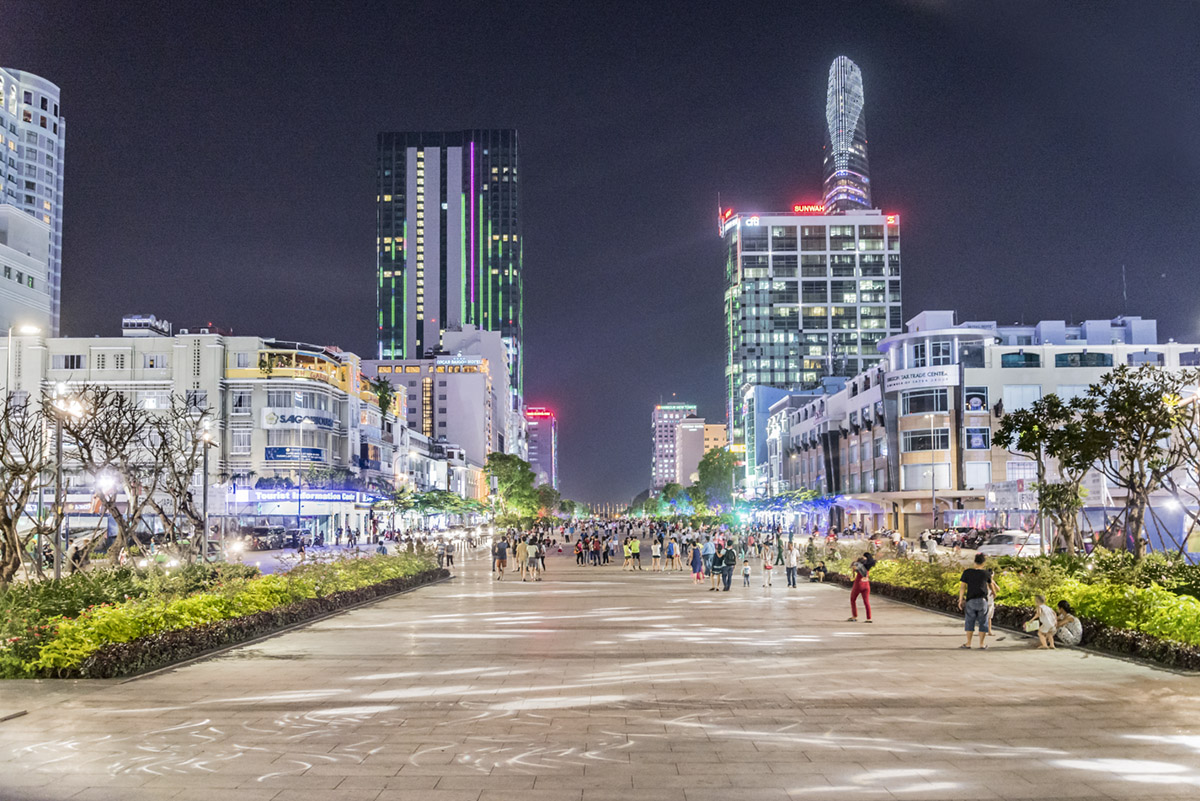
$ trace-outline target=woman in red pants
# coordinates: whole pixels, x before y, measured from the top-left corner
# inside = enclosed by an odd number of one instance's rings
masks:
[[[867,624],[872,622],[870,605],[869,601],[870,593],[869,574],[875,563],[874,557],[868,552],[864,552],[862,556],[852,564],[853,582],[851,589],[850,600],[852,616],[847,622],[858,622],[857,600],[861,597],[865,610]]]

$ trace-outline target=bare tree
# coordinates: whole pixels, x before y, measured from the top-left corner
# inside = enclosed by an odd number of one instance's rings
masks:
[[[156,443],[157,427],[152,417],[125,393],[107,386],[91,386],[78,393],[85,412],[77,417],[63,415],[64,449],[83,471],[97,480],[96,496],[103,511],[113,519],[116,529],[116,540],[108,553],[115,561],[136,538],[136,534],[151,500],[162,490],[165,472],[159,462],[160,450]],[[123,491],[125,502],[118,500]]]
[[[190,405],[184,396],[174,395],[169,408],[155,414],[152,419],[152,446],[156,452],[154,462],[162,472],[162,492],[150,497],[147,502],[161,521],[168,540],[182,559],[190,562],[204,547],[204,520],[193,491],[196,475],[202,469],[204,450],[209,442],[207,427],[210,422],[211,411]]]
[[[40,535],[48,535],[57,530],[61,512],[52,504],[45,507],[46,516],[38,516],[37,493],[41,490],[44,475],[53,468],[53,455],[47,445],[45,433],[47,420],[40,407],[34,407],[27,397],[10,395],[0,411],[0,586],[5,586],[17,576],[30,544]],[[39,576],[41,569],[41,553],[34,553],[30,569]]]

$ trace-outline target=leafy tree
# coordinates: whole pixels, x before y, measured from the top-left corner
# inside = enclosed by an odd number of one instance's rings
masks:
[[[668,482],[660,492],[658,499],[658,510],[659,514],[666,515],[673,514],[677,509],[678,500],[682,497],[684,492],[683,488],[680,484],[673,482]]]
[[[1135,558],[1141,559],[1145,551],[1144,522],[1151,494],[1166,487],[1170,475],[1184,463],[1186,440],[1172,434],[1189,419],[1188,409],[1181,402],[1185,390],[1195,386],[1198,379],[1197,371],[1168,372],[1152,365],[1143,365],[1135,369],[1122,365],[1105,375],[1088,389],[1088,398],[1094,402],[1084,416],[1084,425],[1090,436],[1095,436],[1103,454],[1098,465],[1107,478],[1126,492],[1125,531],[1133,538]]]
[[[501,513],[523,517],[533,516],[538,507],[538,499],[534,486],[535,476],[529,463],[514,455],[495,452],[488,455],[484,470],[495,483]]]
[[[396,390],[389,381],[381,376],[374,379],[367,379],[365,383],[368,389],[377,399],[381,412],[387,414],[392,412],[392,406],[396,396]]]
[[[699,464],[697,485],[702,488],[708,505],[719,507],[728,507],[732,505],[732,490],[737,461],[735,455],[726,448],[713,448],[704,454]]]
[[[568,517],[573,517],[576,510],[576,502],[568,499],[562,499],[559,503],[559,512]]]
[[[543,483],[537,487],[535,491],[537,499],[539,516],[544,516],[553,515],[556,510],[561,499],[560,493],[551,485],[547,483]]]
[[[700,484],[695,483],[686,488],[685,493],[687,497],[690,501],[693,509],[693,514],[700,515],[705,515],[707,512],[707,494]]]
[[[1106,440],[1090,427],[1098,403],[1091,397],[1077,398],[1066,402],[1051,392],[1024,408],[1007,413],[1002,419],[994,435],[994,443],[1032,460],[1036,465],[1039,524],[1042,514],[1048,515],[1071,552],[1082,550],[1082,538],[1079,532],[1078,515],[1083,506],[1085,491],[1081,485],[1086,474],[1103,456],[1107,449]],[[1052,460],[1057,464],[1059,481],[1048,480]]]

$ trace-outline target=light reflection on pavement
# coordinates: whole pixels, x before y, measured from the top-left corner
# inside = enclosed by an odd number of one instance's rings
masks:
[[[959,652],[960,628],[952,619],[875,599],[873,627],[845,623],[847,593],[833,586],[754,587],[710,594],[684,574],[622,573],[619,568],[576,568],[569,557],[552,558],[545,582],[491,581],[485,559],[468,562],[455,581],[380,602],[205,661],[127,683],[6,683],[0,692],[47,696],[24,717],[0,723],[0,799],[140,799],[435,798],[696,799],[879,798],[923,799],[1195,797],[1200,790],[1200,680],[1075,651],[1033,652],[1011,637],[986,652]]]

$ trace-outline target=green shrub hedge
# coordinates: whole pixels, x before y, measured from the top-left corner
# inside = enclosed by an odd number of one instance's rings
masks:
[[[261,576],[255,570],[232,565],[188,567],[169,574],[163,572],[105,571],[101,575],[12,589],[0,597],[0,607],[7,615],[0,650],[0,678],[81,675],[81,667],[91,656],[107,646],[144,640],[164,632],[188,631],[239,618],[268,613],[311,600],[325,598],[426,573],[436,567],[430,558],[419,555],[404,554],[340,559],[299,566],[286,573]],[[43,607],[22,605],[44,601]]]

